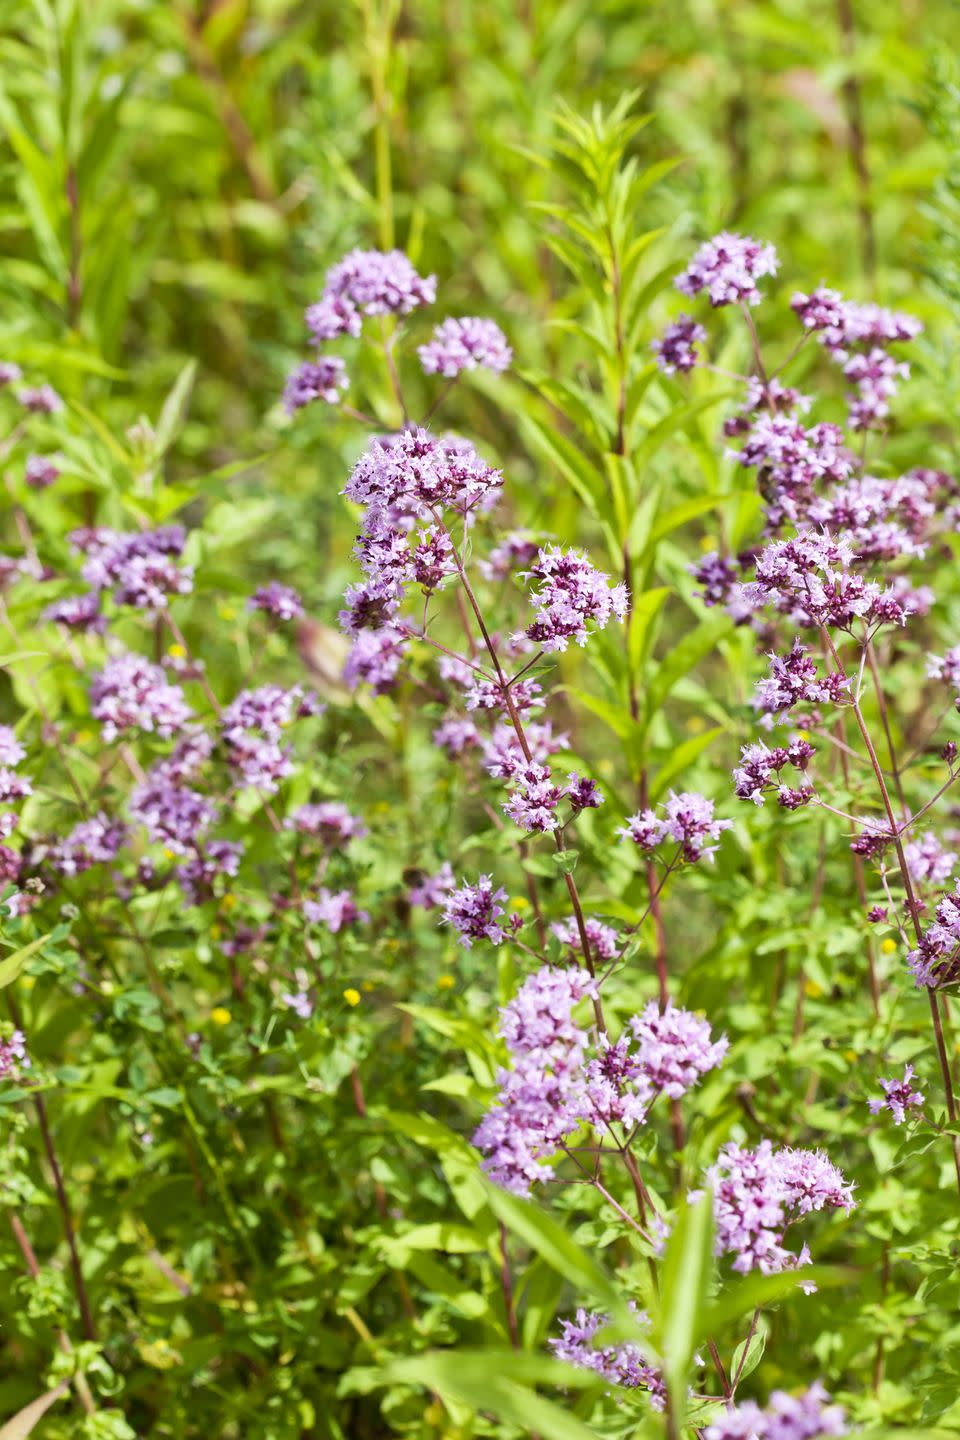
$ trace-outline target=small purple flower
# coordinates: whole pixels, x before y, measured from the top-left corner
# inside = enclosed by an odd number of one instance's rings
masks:
[[[595,568],[582,552],[572,549],[565,551],[556,545],[540,548],[529,574],[540,585],[530,593],[531,603],[538,613],[537,618],[524,632],[529,639],[546,651],[565,651],[571,639],[584,646],[588,637],[587,624],[591,622],[603,629],[613,617],[622,622],[627,612],[628,594],[626,585],[619,583],[611,587],[607,576]]]
[[[816,751],[806,740],[795,740],[785,747],[770,748],[761,742],[742,747],[741,764],[732,772],[737,798],[750,800],[759,807],[763,807],[768,792],[777,792],[779,802],[789,809],[797,809],[801,803],[808,803],[814,797],[811,786],[795,792],[780,784],[779,776],[782,769],[788,765],[803,771]]]
[[[328,848],[338,848],[348,843],[351,839],[363,837],[368,833],[367,828],[359,817],[352,815],[345,805],[340,802],[329,801],[302,805],[292,812],[284,822],[286,828],[318,839]]]
[[[762,277],[776,274],[778,263],[774,248],[750,238],[727,232],[723,232],[701,246],[688,267],[675,281],[678,290],[691,297],[703,291],[707,292],[712,306],[717,307],[742,301],[750,305],[756,304],[761,297],[755,281]]]
[[[6,725],[0,725],[0,766],[16,766],[25,758],[26,750],[17,738],[13,727]]]
[[[594,1372],[613,1384],[632,1389],[642,1388],[648,1391],[651,1408],[661,1413],[665,1408],[667,1397],[666,1386],[660,1373],[646,1361],[639,1347],[628,1342],[599,1346],[594,1343],[597,1333],[609,1323],[607,1315],[578,1308],[573,1320],[560,1320],[562,1334],[547,1341],[556,1358],[579,1368]]]
[[[656,356],[659,368],[668,375],[690,372],[698,362],[695,346],[707,338],[705,328],[684,313],[664,331],[663,336],[652,342],[652,348]]]
[[[192,713],[180,687],[168,683],[162,668],[131,652],[109,659],[103,670],[95,675],[90,690],[92,715],[101,722],[103,739],[109,743],[123,731],[135,728],[169,738],[186,724]]]
[[[873,1115],[885,1109],[889,1110],[894,1118],[894,1123],[898,1126],[905,1122],[908,1108],[922,1108],[925,1098],[923,1093],[912,1088],[915,1067],[906,1063],[902,1079],[879,1079],[879,1084],[883,1092],[883,1098],[876,1097],[868,1099],[868,1108]]]
[[[145,781],[133,789],[129,809],[130,817],[145,828],[150,842],[160,844],[174,854],[187,855],[192,853],[198,842],[217,818],[217,807],[200,792],[170,781],[161,762],[150,773]]]
[[[26,459],[25,470],[25,479],[28,486],[35,490],[42,490],[47,488],[57,480],[61,472],[58,462],[61,457],[31,455]]]
[[[385,693],[394,686],[409,643],[405,631],[390,624],[377,629],[363,629],[357,635],[344,665],[343,674],[345,682],[351,689],[362,683],[369,684],[376,694]]]
[[[569,800],[575,813],[590,808],[597,808],[604,803],[604,798],[599,789],[597,782],[591,778],[581,776],[576,772],[571,772],[564,793]]]
[[[306,324],[316,342],[320,343],[348,335],[355,338],[361,334],[362,318],[355,304],[347,296],[325,293],[320,300],[309,307],[305,313]]]
[[[507,891],[501,887],[494,891],[491,876],[481,875],[475,885],[465,884],[444,898],[442,922],[452,925],[458,934],[460,944],[469,949],[476,939],[486,939],[498,946],[507,936],[507,931],[500,922],[500,917],[506,912],[502,902],[507,899]]]
[[[434,744],[452,758],[458,757],[466,751],[480,745],[480,734],[471,719],[449,714],[433,732],[432,737]]]
[[[594,917],[586,917],[584,924],[588,944],[594,955],[607,962],[619,957],[619,935],[616,929]],[[551,924],[551,932],[563,943],[578,952],[582,949],[579,929],[575,917],[571,917],[566,920]]]
[[[507,369],[512,361],[512,351],[500,327],[490,319],[470,317],[461,319],[447,319],[435,328],[430,342],[418,348],[418,354],[425,373],[452,378],[467,370],[480,367],[499,373]]]
[[[667,839],[680,846],[682,858],[687,864],[706,858],[711,864],[718,845],[705,843],[719,840],[721,834],[732,827],[733,821],[714,819],[714,802],[695,792],[670,793],[662,819],[651,809],[637,812],[617,832],[622,839],[629,839],[647,854]]]
[[[21,1030],[14,1028],[11,1032],[0,1036],[0,1081],[8,1081],[19,1082],[23,1078],[23,1072],[31,1067],[31,1061],[27,1051],[25,1038]]]
[[[101,611],[100,595],[97,591],[91,590],[80,595],[66,597],[47,606],[43,612],[42,618],[47,622],[61,624],[67,629],[85,633],[102,634],[106,629],[106,620]]]
[[[352,892],[346,889],[334,893],[325,887],[321,887],[316,900],[305,900],[302,907],[305,918],[312,924],[323,925],[333,934],[337,934],[343,929],[358,923],[368,923],[369,915],[364,911],[359,910],[354,901]]]
[[[20,366],[13,362],[0,362],[0,389],[18,381],[22,378],[22,371]]]
[[[436,276],[420,277],[404,253],[396,249],[388,252],[354,249],[328,271],[322,303],[328,304],[333,298],[344,298],[368,316],[395,314],[404,315],[421,306],[434,303],[436,296]],[[311,326],[317,334],[316,322]]]
[[[288,376],[282,401],[288,414],[293,415],[300,409],[318,399],[330,405],[339,404],[341,393],[347,391],[348,383],[344,362],[338,357],[325,356],[316,361],[305,361]]]
[[[260,587],[248,601],[248,608],[252,611],[260,611],[280,621],[290,621],[303,615],[303,606],[298,591],[273,579],[266,585]]]
[[[443,906],[450,891],[455,889],[456,882],[449,862],[444,862],[439,871],[432,875],[427,875],[417,884],[411,887],[408,893],[408,901],[411,907],[418,906],[428,911]]]
[[[313,1004],[308,991],[301,990],[294,992],[282,992],[279,997],[282,1003],[302,1020],[308,1020],[313,1012]]]
[[[779,1390],[772,1393],[767,1409],[762,1411],[755,1401],[749,1400],[736,1404],[730,1402],[723,1416],[709,1424],[703,1431],[704,1440],[812,1440],[821,1436],[843,1436],[849,1434],[843,1407],[829,1404],[830,1397],[819,1380],[801,1395],[791,1395]]]
[[[555,831],[560,823],[555,811],[564,792],[562,788],[553,783],[549,767],[533,763],[527,763],[519,767],[511,779],[516,788],[502,807],[504,811],[520,828],[529,832],[541,833]]]
[[[931,831],[927,831],[921,837],[907,842],[904,846],[904,853],[911,876],[915,882],[942,885],[948,880],[957,864],[958,858],[957,854],[945,848],[935,834]]]
[[[54,869],[63,876],[71,877],[84,872],[96,865],[112,863],[127,837],[126,827],[119,821],[112,821],[102,811],[88,819],[78,822],[66,836],[51,848],[50,861]]]
[[[639,1065],[653,1092],[661,1092],[674,1099],[681,1097],[709,1071],[720,1065],[730,1045],[725,1036],[713,1042],[709,1022],[692,1012],[668,1003],[662,1011],[656,1001],[651,1001],[639,1015],[633,1017],[630,1024],[637,1041],[637,1057]]]
[[[19,392],[17,398],[24,409],[31,413],[50,415],[63,410],[63,400],[49,384],[43,384],[37,387],[26,387]]]

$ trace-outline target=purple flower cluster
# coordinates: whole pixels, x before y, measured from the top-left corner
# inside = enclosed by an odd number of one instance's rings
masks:
[[[788,764],[803,773],[815,752],[807,740],[797,739],[785,747],[769,748],[762,742],[742,747],[741,764],[732,772],[737,798],[750,800],[760,808],[764,805],[767,794],[776,792],[778,803],[785,809],[794,810],[806,804],[813,798],[813,789],[808,785],[792,788],[780,783],[780,773]]]
[[[337,307],[350,318],[358,312],[367,316],[380,316],[389,314],[406,315],[418,307],[433,304],[436,298],[436,276],[421,277],[403,252],[394,250],[388,252],[354,249],[328,271],[320,306]],[[352,318],[337,333],[356,333]],[[317,333],[315,320],[312,324],[308,314],[308,325]],[[317,338],[334,338],[327,334]]]
[[[109,660],[101,671],[94,676],[90,691],[92,715],[101,723],[103,739],[109,743],[125,730],[140,729],[168,739],[185,725],[192,713],[179,686],[168,683],[163,668],[130,651]]]
[[[700,246],[686,270],[674,281],[678,290],[691,298],[705,290],[713,307],[742,302],[752,306],[760,300],[760,292],[755,282],[762,277],[776,274],[778,262],[774,247],[749,238],[724,231]]]
[[[849,415],[851,428],[858,430],[878,428],[889,414],[889,400],[896,391],[898,379],[909,377],[909,367],[904,363],[895,361],[886,350],[891,343],[913,340],[922,330],[922,324],[913,317],[878,306],[845,301],[834,291],[821,288],[808,295],[798,293],[792,297],[791,306],[807,331],[816,333],[834,360],[842,366],[844,375],[855,384],[857,395],[850,400]]]
[[[620,582],[611,588],[608,577],[593,566],[582,552],[572,549],[565,551],[556,545],[540,548],[529,575],[540,587],[530,592],[531,603],[538,613],[537,619],[524,631],[527,638],[546,651],[565,651],[571,639],[582,646],[588,639],[587,625],[591,622],[603,629],[613,617],[623,622],[629,601],[627,586]]]
[[[61,456],[29,455],[25,464],[25,481],[30,488],[36,490],[43,490],[49,488],[58,479],[61,472],[60,468]]]
[[[677,320],[667,327],[662,336],[652,342],[652,348],[656,356],[658,366],[667,375],[690,372],[699,361],[695,346],[707,339],[705,329],[688,315],[682,314]]]
[[[648,1391],[652,1409],[662,1412],[666,1406],[666,1388],[661,1374],[645,1360],[639,1347],[629,1342],[600,1346],[594,1343],[596,1335],[610,1322],[606,1315],[578,1308],[573,1320],[561,1320],[561,1335],[548,1340],[549,1347],[557,1358],[571,1365],[594,1372],[613,1384],[633,1389],[641,1388]]]
[[[273,579],[267,585],[260,587],[248,601],[248,610],[262,612],[280,621],[290,621],[303,616],[303,606],[300,596],[296,590]]]
[[[31,1061],[28,1054],[24,1035],[17,1027],[9,1033],[0,1035],[0,1081],[8,1081],[19,1082],[23,1077],[23,1072],[31,1067]]]
[[[129,808],[130,818],[144,827],[151,843],[159,844],[175,855],[187,855],[193,852],[201,838],[217,818],[217,808],[206,796],[172,778],[164,761],[153,767],[145,781],[132,791]]]
[[[932,831],[927,831],[921,837],[907,842],[904,846],[904,854],[911,877],[915,882],[941,885],[949,879],[960,857],[954,852],[946,849]]]
[[[254,689],[241,691],[223,713],[221,723],[228,762],[237,772],[242,782],[268,795],[275,793],[281,780],[293,772],[291,747],[279,744],[282,733],[295,719],[320,712],[315,699],[298,687],[286,690],[272,684]]]
[[[504,811],[520,828],[530,832],[542,833],[556,830],[561,825],[555,810],[562,799],[567,797],[575,815],[588,808],[597,808],[603,800],[595,781],[572,772],[566,785],[554,785],[549,767],[533,761],[516,765],[510,777],[515,789],[503,806]]]
[[[115,604],[153,611],[165,610],[170,596],[190,593],[193,583],[193,568],[176,564],[186,544],[186,533],[181,525],[168,525],[152,531],[120,532],[104,529],[77,530],[70,536],[72,545],[86,557],[80,573],[94,591],[102,593],[111,591]]]
[[[444,904],[448,895],[457,886],[450,862],[444,862],[439,871],[432,875],[425,875],[421,881],[410,888],[408,895],[409,904],[428,910],[439,908]]]
[[[78,822],[67,835],[52,845],[49,857],[51,865],[61,875],[71,877],[84,872],[96,865],[109,863],[113,861],[126,840],[126,827],[120,822],[111,820],[101,811],[88,819]]]
[[[706,859],[713,863],[713,857],[718,847],[716,843],[722,833],[732,827],[733,821],[714,819],[714,802],[695,792],[671,793],[664,805],[662,818],[652,808],[636,812],[617,833],[621,838],[633,841],[642,852],[650,853],[667,840],[680,847],[680,857],[686,864]]]
[[[824,626],[850,631],[858,620],[872,629],[884,623],[903,625],[909,615],[917,612],[919,602],[909,587],[892,585],[883,590],[879,584],[851,571],[854,555],[851,538],[802,532],[791,538],[770,542],[756,558],[756,580],[741,587],[740,594],[745,603],[756,608],[767,604],[788,615],[794,624],[804,628]]]
[[[890,1111],[894,1118],[894,1123],[899,1126],[905,1121],[908,1110],[912,1108],[922,1108],[925,1098],[922,1092],[913,1089],[914,1066],[906,1063],[902,1080],[879,1078],[878,1082],[883,1092],[883,1097],[876,1097],[868,1099],[868,1108],[873,1115],[885,1109]]]
[[[795,1396],[782,1391],[772,1392],[767,1409],[762,1409],[753,1401],[748,1400],[739,1404],[729,1404],[722,1418],[712,1422],[703,1430],[704,1440],[813,1440],[820,1436],[843,1436],[849,1433],[843,1408],[829,1403],[830,1397],[820,1382],[815,1382],[805,1393]]]
[[[350,891],[345,889],[335,893],[321,886],[316,899],[308,899],[303,902],[303,913],[309,923],[324,926],[333,934],[337,934],[343,929],[358,923],[368,923],[370,915],[358,908]]]
[[[283,395],[283,404],[288,414],[293,415],[300,409],[317,400],[321,400],[330,405],[338,404],[342,393],[349,387],[344,361],[340,357],[322,356],[315,361],[304,361],[288,376]]]
[[[363,837],[368,833],[365,825],[359,817],[352,815],[343,802],[328,801],[305,804],[292,811],[285,821],[285,828],[320,840],[326,848],[335,849],[345,846],[351,839]]]
[[[500,921],[505,912],[504,902],[508,893],[501,887],[494,890],[491,876],[481,875],[475,886],[466,883],[445,896],[442,902],[443,912],[441,923],[451,924],[458,933],[460,945],[470,949],[475,940],[486,939],[497,946],[507,937],[508,931]]]
[[[466,370],[485,368],[499,374],[508,368],[512,359],[512,351],[500,327],[492,319],[469,317],[461,319],[449,318],[436,327],[429,342],[418,347],[418,354],[425,373],[454,378]]]
[[[943,895],[936,905],[934,921],[926,927],[917,947],[907,955],[907,959],[918,987],[933,989],[955,982],[960,976],[960,879],[957,879],[953,892]]]
[[[594,917],[586,917],[584,923],[587,942],[593,955],[601,960],[610,961],[619,957],[619,935],[616,929]],[[563,944],[568,946],[575,951],[582,951],[582,946],[578,924],[573,916],[564,921],[554,922],[550,927],[553,935]]]
[[[798,705],[839,704],[849,703],[850,680],[835,672],[820,676],[816,665],[799,638],[795,638],[790,652],[785,656],[770,653],[770,674],[758,682],[752,704],[761,716],[761,723],[768,729],[775,723],[786,723],[791,711]],[[819,714],[815,712],[805,721],[808,725],[819,723]]]
[[[526,981],[502,1014],[500,1030],[511,1056],[511,1069],[498,1072],[499,1093],[496,1105],[485,1115],[472,1140],[484,1154],[484,1168],[499,1185],[518,1194],[528,1194],[531,1186],[549,1173],[542,1162],[550,1159],[582,1121],[583,1098],[576,1079],[582,1071],[588,1036],[573,1020],[572,1011],[583,999],[596,993],[595,983],[583,969],[543,967]]]
[[[741,1274],[756,1269],[767,1275],[811,1263],[806,1244],[798,1254],[784,1248],[784,1233],[794,1220],[825,1208],[853,1209],[852,1187],[822,1152],[787,1148],[775,1149],[769,1140],[763,1140],[754,1150],[746,1150],[734,1143],[724,1146],[717,1161],[704,1174],[712,1193],[716,1231],[715,1249],[718,1255],[733,1254],[733,1269]]]
[[[721,1064],[730,1045],[725,1035],[713,1042],[709,1022],[696,1014],[669,1003],[662,1009],[652,1000],[639,1015],[633,1017],[629,1023],[636,1038],[638,1059],[645,1078],[654,1094],[662,1093],[672,1099],[678,1099],[690,1089],[708,1072]]]

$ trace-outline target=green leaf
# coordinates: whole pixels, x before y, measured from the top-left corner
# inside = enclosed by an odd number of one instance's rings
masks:
[[[642,592],[634,598],[631,606],[628,635],[628,650],[631,674],[639,674],[648,649],[648,641],[651,635],[653,623],[670,592],[669,587],[659,587]]]
[[[688,1374],[695,1347],[701,1333],[701,1318],[705,1309],[713,1271],[713,1204],[711,1191],[706,1190],[694,1204],[685,1204],[680,1211],[669,1239],[662,1269],[659,1327],[664,1374],[678,1426],[682,1423],[686,1403]]]
[[[652,717],[662,706],[676,684],[690,672],[698,663],[715,649],[719,643],[733,628],[734,623],[727,615],[707,619],[686,635],[665,657],[658,667],[648,687],[646,694],[647,715]]]
[[[579,1291],[589,1294],[599,1301],[618,1326],[623,1326],[642,1348],[648,1348],[649,1342],[642,1333],[620,1290],[609,1279],[588,1251],[579,1246],[555,1218],[532,1202],[513,1195],[485,1179],[484,1186],[490,1208],[503,1223]]]
[[[650,798],[652,802],[658,800],[676,778],[680,775],[724,732],[722,727],[715,727],[692,737],[671,751],[668,760],[658,771],[650,788]]]
[[[532,446],[553,463],[595,515],[603,516],[607,508],[604,481],[600,473],[565,436],[528,415],[521,415],[521,426]]]
[[[817,1289],[862,1283],[861,1273],[853,1267],[827,1266],[813,1265],[772,1275],[753,1274],[726,1288],[722,1296],[710,1305],[703,1319],[699,1339],[714,1333],[746,1313],[788,1297],[803,1286],[813,1284]]]
[[[0,989],[7,987],[18,977],[27,962],[51,937],[51,932],[39,938],[0,961]]]
[[[165,400],[156,426],[153,449],[155,457],[160,458],[169,450],[179,434],[186,417],[197,368],[196,360],[190,359],[180,372],[171,390]]]
[[[520,1427],[523,1434],[538,1432],[544,1440],[597,1440],[598,1433],[571,1414],[570,1410],[540,1396],[530,1387],[538,1381],[570,1388],[594,1388],[598,1377],[557,1362],[511,1350],[435,1351],[387,1365],[383,1373],[384,1384],[401,1383],[418,1385],[457,1400],[480,1412],[492,1412],[501,1420]]]

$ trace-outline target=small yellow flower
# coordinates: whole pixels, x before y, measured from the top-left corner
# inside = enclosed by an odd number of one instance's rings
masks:
[[[808,997],[813,998],[818,998],[824,993],[822,987],[815,981],[811,979],[807,979],[805,983],[805,992]]]
[[[895,940],[887,936],[881,943],[881,951],[886,954],[891,954],[895,953],[897,949],[897,945]]]
[[[185,659],[187,654],[185,647],[177,642],[168,646],[168,652],[170,656],[176,659]]]
[[[231,893],[226,893],[222,899],[222,908],[225,910],[232,910],[236,905],[237,901],[235,895]]]
[[[230,1023],[232,1019],[232,1014],[230,1010],[222,1006],[217,1006],[211,1011],[210,1018],[217,1025],[224,1026]]]
[[[715,538],[709,535],[704,535],[700,540],[700,548],[704,553],[708,553],[717,549],[717,544]]]
[[[222,935],[222,928],[216,924],[210,926],[210,934],[212,939],[219,939]]]
[[[376,987],[374,982],[367,980],[362,983],[362,990],[366,993],[372,993]]]
[[[529,900],[524,896],[511,897],[511,904],[515,909],[522,910],[529,908]]]
[[[22,989],[31,990],[35,985],[36,981],[35,976],[27,975],[20,978],[20,985]]]
[[[349,1006],[354,1007],[360,1003],[361,999],[361,993],[355,988],[349,987],[343,991],[343,997]]]
[[[857,1061],[859,1057],[858,1052],[852,1049],[844,1050],[844,1058],[851,1062]]]
[[[222,619],[229,621],[236,618],[236,610],[230,605],[222,603],[218,607],[219,614]]]
[[[87,743],[94,738],[92,731],[85,729],[78,731],[75,737],[76,743],[81,744]]]
[[[438,988],[442,990],[448,990],[454,988],[456,981],[454,975],[447,973],[439,975],[437,982]]]

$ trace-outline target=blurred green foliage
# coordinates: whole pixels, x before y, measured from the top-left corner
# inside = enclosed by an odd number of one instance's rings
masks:
[[[634,633],[629,671],[569,664],[558,719],[613,792],[647,767],[662,792],[676,777],[717,794],[738,751],[756,662],[748,637],[698,625],[687,561],[721,532],[734,547],[756,533],[756,500],[734,484],[716,432],[721,388],[714,375],[636,395],[626,514],[591,513],[557,455],[556,431],[590,464],[615,448],[617,367],[584,331],[610,284],[602,254],[569,265],[556,210],[578,198],[556,144],[630,96],[653,118],[625,147],[653,183],[620,214],[622,248],[647,233],[630,346],[640,368],[667,314],[666,275],[698,240],[726,225],[774,242],[782,255],[781,297],[822,280],[853,297],[905,305],[927,324],[888,453],[897,465],[953,463],[957,369],[960,76],[950,54],[960,20],[955,3],[582,0],[369,0],[339,6],[315,0],[6,0],[0,9],[0,357],[48,379],[68,400],[69,422],[48,432],[69,458],[67,481],[42,497],[17,495],[50,560],[64,564],[73,525],[190,522],[202,578],[181,622],[224,696],[251,670],[291,683],[307,669],[331,703],[305,785],[358,802],[375,833],[353,862],[369,903],[382,901],[376,946],[351,938],[319,963],[333,999],[306,1035],[274,1043],[269,996],[222,1028],[210,1017],[237,1004],[207,913],[160,915],[159,973],[187,1030],[202,1029],[202,1062],[182,1081],[182,1050],[134,945],[107,934],[123,904],[93,911],[104,935],[59,923],[19,1002],[30,1018],[103,1339],[85,1342],[34,1114],[19,1092],[3,1100],[4,1205],[28,1221],[40,1268],[31,1280],[13,1230],[0,1233],[5,1351],[0,1367],[0,1413],[9,1415],[79,1366],[97,1397],[89,1415],[75,1393],[37,1426],[44,1436],[363,1440],[399,1430],[414,1436],[660,1434],[642,1404],[617,1409],[591,1390],[522,1416],[523,1386],[557,1381],[532,1359],[573,1299],[571,1273],[603,1302],[611,1287],[582,1257],[598,1251],[608,1274],[629,1260],[594,1196],[559,1197],[573,1242],[485,1193],[464,1135],[489,1096],[497,1058],[490,1018],[516,984],[516,956],[463,955],[397,898],[404,876],[446,856],[506,855],[475,796],[459,794],[410,702],[347,702],[335,679],[339,642],[327,631],[351,572],[352,521],[338,495],[363,439],[347,418],[310,410],[291,426],[277,400],[303,345],[302,310],[350,245],[398,245],[441,282],[438,312],[492,314],[517,351],[516,374],[457,389],[443,417],[502,464],[516,521],[615,553],[644,498],[657,498],[633,584],[652,595],[649,632]],[[731,1062],[705,1089],[684,1159],[690,1175],[735,1125],[804,1143],[840,1146],[851,1172],[873,1176],[855,1236],[825,1241],[817,1260],[857,1265],[857,1281],[771,1313],[760,1393],[825,1374],[863,1422],[957,1428],[956,1201],[938,1187],[948,1164],[917,1141],[897,1171],[889,1131],[865,1134],[863,1102],[882,1053],[898,1064],[925,1051],[927,1017],[899,977],[878,1026],[864,1004],[863,935],[842,864],[821,877],[814,838],[791,818],[744,819],[710,879],[688,877],[681,914],[667,925],[683,996],[731,1034]],[[0,719],[37,714],[36,692],[71,736],[90,787],[115,783],[99,771],[77,674],[6,664]],[[519,1294],[527,1356],[454,1360],[432,1370],[419,1351],[507,1345],[499,1278],[503,1223],[528,1261]],[[253,632],[242,605],[256,584],[275,576],[298,586],[316,623],[295,647]],[[583,852],[588,894],[633,883],[587,826]],[[80,957],[118,965],[81,1022],[72,1001]],[[923,645],[897,652],[899,694],[916,733]],[[938,580],[948,638],[960,615],[960,587],[949,555]],[[640,750],[615,716],[631,697],[650,700]],[[9,608],[15,623],[32,626],[38,595],[26,585]],[[381,375],[361,377],[385,421],[395,420]],[[251,859],[267,875],[277,845],[264,825]],[[624,1015],[649,993],[649,965],[621,998]],[[136,1137],[148,1123],[158,1136],[146,1179]],[[723,1343],[743,1338],[740,1313],[728,1317]],[[271,1144],[274,1100],[287,1137]],[[699,633],[672,675],[670,654]],[[300,964],[294,937],[277,963]],[[695,1333],[678,1303],[669,1323]]]

